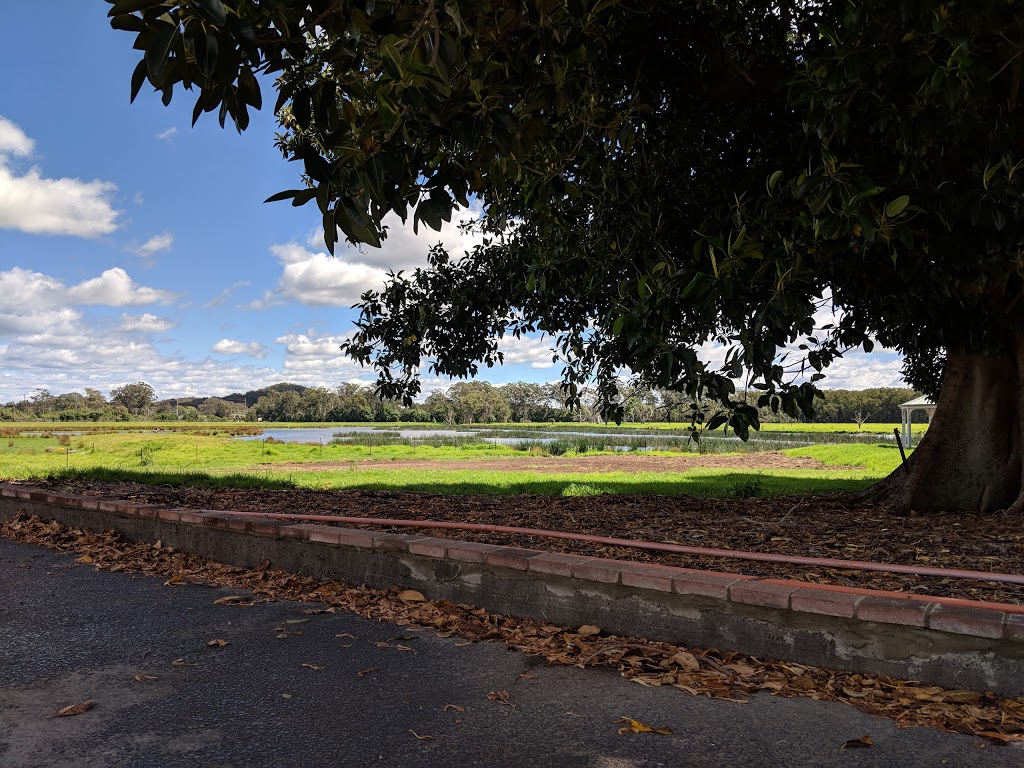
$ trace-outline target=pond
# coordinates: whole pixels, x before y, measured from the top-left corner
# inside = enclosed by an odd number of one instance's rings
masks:
[[[581,453],[598,450],[633,451],[668,450],[720,453],[782,450],[825,443],[894,443],[893,435],[882,434],[751,432],[749,441],[719,432],[705,434],[698,447],[684,430],[661,430],[649,432],[639,432],[629,429],[564,430],[560,429],[477,426],[473,427],[404,427],[399,424],[386,425],[303,428],[270,428],[255,436],[237,436],[237,440],[261,440],[269,438],[290,443],[370,445],[453,446],[484,443],[516,447],[525,450],[533,446],[563,452],[571,450]]]

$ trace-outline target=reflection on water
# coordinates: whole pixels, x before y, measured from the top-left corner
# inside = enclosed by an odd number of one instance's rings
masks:
[[[721,432],[707,433],[696,444],[684,430],[667,430],[655,432],[637,432],[627,429],[602,431],[480,426],[447,428],[405,428],[397,424],[384,425],[305,428],[272,428],[264,430],[261,435],[235,437],[240,440],[262,440],[271,438],[280,442],[323,444],[338,443],[373,446],[396,445],[415,445],[454,446],[485,443],[516,447],[524,450],[536,446],[554,452],[608,450],[625,451],[674,450],[716,453],[781,450],[825,443],[860,443],[867,444],[894,443],[894,435],[867,433],[856,434],[822,433],[751,432],[749,441],[744,442],[732,434],[727,435]]]

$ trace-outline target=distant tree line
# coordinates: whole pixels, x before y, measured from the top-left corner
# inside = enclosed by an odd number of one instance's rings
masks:
[[[447,424],[479,424],[509,422],[546,422],[599,421],[596,393],[584,391],[579,409],[566,409],[559,385],[516,382],[498,386],[477,380],[459,382],[430,394],[424,402],[408,406],[379,398],[371,387],[347,382],[333,389],[285,383],[222,397],[157,398],[153,387],[144,382],[130,383],[112,389],[107,397],[94,388],[55,395],[45,389],[37,389],[23,400],[0,405],[0,421],[32,421],[227,420],[298,422],[431,422]],[[901,420],[899,405],[920,394],[906,388],[877,388],[862,390],[825,390],[825,401],[818,401],[813,421],[829,423],[895,423]],[[619,388],[626,422],[662,422],[690,424],[693,411],[703,408],[679,393],[635,388],[624,382]],[[764,408],[761,413],[762,422],[784,422],[793,420]],[[914,421],[925,421],[925,414],[918,412]]]

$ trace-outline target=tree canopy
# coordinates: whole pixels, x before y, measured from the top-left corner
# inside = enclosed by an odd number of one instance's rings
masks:
[[[363,296],[358,332],[344,351],[377,369],[382,397],[415,396],[422,365],[441,375],[471,375],[502,360],[497,341],[505,334],[544,332],[556,339],[569,401],[594,377],[607,414],[622,417],[614,376],[627,367],[642,384],[721,403],[722,412],[693,414],[711,427],[728,418],[741,435],[757,423],[757,409],[735,397],[737,383],[763,391],[761,403],[791,414],[811,410],[822,369],[849,349],[881,343],[906,355],[908,381],[934,395],[947,368],[936,427],[961,428],[942,406],[1008,377],[1014,382],[1003,395],[1019,401],[1022,360],[1022,128],[1018,103],[1024,66],[1024,8],[1011,0],[676,0],[519,0],[385,0],[110,0],[113,26],[134,32],[142,58],[131,81],[133,99],[147,80],[169,101],[178,85],[198,91],[195,114],[216,111],[242,130],[262,100],[257,73],[274,74],[282,153],[301,164],[303,185],[270,198],[319,206],[329,249],[340,236],[376,247],[390,212],[437,229],[458,208],[479,204],[485,241],[467,255],[432,249],[428,266]],[[985,415],[981,429],[1009,417],[1015,437],[978,460],[1010,469],[997,481],[979,464],[971,492],[954,504],[999,507],[1018,497],[1021,485],[1021,409]],[[710,366],[700,353],[716,343],[730,347],[724,366]],[[835,320],[815,320],[835,307]]]

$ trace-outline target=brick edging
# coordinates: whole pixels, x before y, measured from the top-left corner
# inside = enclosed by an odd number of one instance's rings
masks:
[[[1024,605],[996,603],[787,580],[610,559],[432,537],[226,515],[215,511],[176,508],[70,494],[0,483],[0,497],[83,510],[93,510],[131,517],[155,519],[170,523],[205,526],[278,539],[307,541],[364,551],[416,556],[509,569],[529,574],[563,577],[578,581],[701,598],[711,598],[735,604],[858,621],[911,627],[983,639],[1024,643]]]

